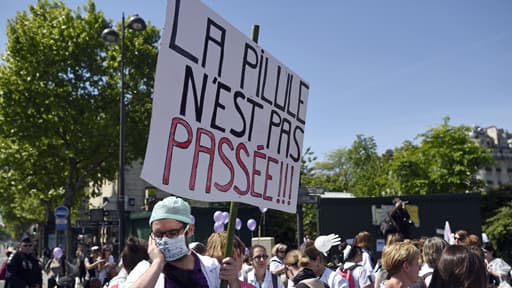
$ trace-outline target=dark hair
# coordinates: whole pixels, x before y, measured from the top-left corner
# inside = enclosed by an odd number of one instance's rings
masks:
[[[189,244],[189,248],[194,251],[198,254],[202,255],[206,255],[205,254],[207,250],[207,246],[201,242],[193,242]]]
[[[495,250],[491,243],[485,243],[482,247],[482,249],[486,250],[488,252],[492,253],[493,257],[497,256],[495,254]]]
[[[294,284],[297,285],[300,281],[308,279],[312,279],[317,278],[317,276],[314,271],[308,268],[304,268],[297,273],[293,279]]]
[[[351,245],[345,242],[340,244],[339,249],[341,250],[343,257],[343,261],[346,262],[352,260],[358,253],[358,252],[362,253],[362,248],[359,246],[355,245]],[[348,246],[349,251],[345,258],[344,251]]]
[[[463,230],[457,230],[454,235],[455,239],[456,238],[458,237],[460,242],[463,243],[467,244],[467,239],[469,235],[469,233],[467,231]]]
[[[323,254],[314,246],[310,246],[306,248],[305,248],[303,252],[305,256],[312,260],[316,260],[319,256],[322,261],[323,257],[322,259]]]
[[[371,249],[372,247],[372,243],[371,234],[367,231],[362,231],[358,233],[354,238],[353,244],[363,248]]]
[[[145,241],[134,236],[130,236],[126,241],[126,244],[124,248],[122,253],[122,257],[123,265],[127,272],[129,273],[140,261],[145,260],[149,260],[149,256],[147,252],[147,245]]]
[[[254,254],[253,254],[255,249],[259,248],[265,250],[267,253],[267,248],[266,250],[265,246],[258,244],[256,244],[252,246],[251,245],[250,252],[249,256],[252,258]]]
[[[437,266],[434,270],[431,282],[428,288],[456,288],[475,288],[486,287],[487,280],[484,262],[479,256],[471,251],[468,247],[460,245],[451,245],[444,250],[440,258]]]

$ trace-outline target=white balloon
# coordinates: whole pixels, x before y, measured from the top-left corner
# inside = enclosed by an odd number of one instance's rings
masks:
[[[222,212],[223,222],[222,220],[223,224],[227,224],[229,221],[229,216],[230,218],[229,212]]]
[[[222,216],[222,211],[216,211],[213,216],[214,223],[215,222],[219,222],[221,220]]]

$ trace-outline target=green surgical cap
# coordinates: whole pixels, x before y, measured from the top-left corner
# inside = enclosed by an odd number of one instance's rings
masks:
[[[170,196],[158,202],[153,208],[149,222],[150,226],[154,221],[164,219],[172,219],[189,224],[192,222],[191,209],[188,203],[183,200],[183,199],[172,196]]]

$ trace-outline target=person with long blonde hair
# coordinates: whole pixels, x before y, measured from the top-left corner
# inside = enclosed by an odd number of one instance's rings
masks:
[[[227,231],[221,231],[219,232],[215,232],[210,235],[207,241],[207,243],[205,255],[217,259],[220,263],[224,257],[225,249],[227,242]],[[242,269],[246,245],[235,235],[233,235],[233,248],[231,257],[233,258],[237,266],[239,273]],[[247,275],[242,274],[240,278],[240,282],[241,288],[254,288],[255,286],[247,282]]]

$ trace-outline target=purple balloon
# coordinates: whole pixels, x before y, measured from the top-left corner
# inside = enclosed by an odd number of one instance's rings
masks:
[[[227,224],[229,221],[229,216],[230,218],[229,212],[222,212],[222,219],[223,224]]]
[[[236,218],[236,222],[235,227],[236,230],[240,230],[242,225],[242,221],[238,218]]]
[[[222,215],[222,211],[216,211],[213,216],[214,223],[215,222],[220,222],[221,220]]]
[[[256,228],[257,224],[255,220],[253,219],[249,219],[247,222],[247,226],[250,231],[254,231]]]
[[[217,222],[215,223],[213,228],[215,232],[219,232],[224,230],[224,224],[221,222]]]
[[[259,209],[261,213],[265,213],[268,209],[269,208],[265,208],[259,207]]]
[[[54,248],[53,253],[53,255],[55,259],[59,259],[61,258],[63,254],[63,250],[59,247],[55,247],[57,248]]]

